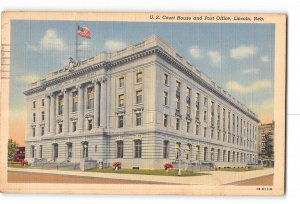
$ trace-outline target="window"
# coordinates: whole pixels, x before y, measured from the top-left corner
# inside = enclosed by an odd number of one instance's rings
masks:
[[[205,109],[204,114],[204,122],[208,121],[207,120],[207,111]]]
[[[123,141],[117,141],[117,158],[123,158],[123,152],[124,150],[123,143],[124,145]]]
[[[93,121],[94,120],[90,119],[88,121],[88,129],[89,131],[92,130],[93,126]]]
[[[59,124],[58,133],[62,133],[62,124]]]
[[[199,160],[200,158],[199,154],[200,152],[200,147],[198,144],[195,149],[195,160]]]
[[[228,153],[227,160],[229,163],[231,159],[230,156],[231,152],[229,150]]]
[[[196,128],[196,135],[199,135],[199,125],[197,123]]]
[[[168,115],[166,114],[164,114],[164,122],[163,120],[164,124],[164,127],[167,127],[168,123]]]
[[[44,121],[45,117],[44,111],[43,110],[41,114],[42,118],[42,121]]]
[[[41,127],[41,136],[45,135],[44,134],[44,127]]]
[[[208,103],[207,97],[204,97],[204,106],[207,107]]]
[[[207,127],[204,127],[204,134],[203,134],[205,138],[207,135]]]
[[[176,155],[176,159],[179,159],[181,156],[180,148],[181,144],[178,142],[177,142],[175,147]]]
[[[176,91],[179,92],[180,92],[180,89],[181,85],[179,81],[176,81]]]
[[[88,105],[87,109],[93,109],[94,107],[94,87],[91,87],[87,89],[87,96],[88,102],[87,106]]]
[[[123,107],[125,102],[125,99],[124,94],[120,94],[122,95],[119,95],[119,107]]]
[[[124,124],[124,115],[119,115],[118,118],[118,126],[119,128],[123,128]]]
[[[165,73],[164,76],[164,84],[167,85],[168,85],[168,74]]]
[[[180,128],[180,119],[178,118],[176,118],[176,130],[179,130]]]
[[[214,148],[212,148],[211,151],[211,159],[210,157],[211,161],[214,161]]]
[[[35,137],[35,128],[32,128],[32,136]]]
[[[164,92],[164,105],[167,106],[168,104],[168,92]]]
[[[211,139],[215,138],[214,137],[214,129],[211,129]]]
[[[58,98],[58,115],[62,115],[63,113],[63,104],[64,106],[63,102],[64,104],[63,99],[63,95],[59,95]]]
[[[200,94],[198,93],[196,93],[196,104],[199,105],[200,101]]]
[[[142,72],[138,72],[137,74],[136,72],[136,83],[141,83],[142,81]]]
[[[220,155],[221,153],[219,148],[217,151],[217,161],[220,161]]]
[[[142,103],[142,91],[140,90],[138,91],[136,91],[136,103],[138,104]]]
[[[58,157],[58,145],[59,144],[56,143],[52,144],[53,152],[53,160],[56,161]]]
[[[191,89],[187,87],[186,92],[186,97],[189,98],[191,93]]]
[[[188,103],[186,103],[186,113],[188,117],[190,114],[190,104]]]
[[[235,162],[235,152],[233,151],[232,161]]]
[[[186,128],[187,127],[186,131],[189,133],[190,129],[190,122],[188,120],[187,124]]]
[[[226,135],[224,131],[223,136],[223,141],[224,143],[226,139]]]
[[[67,143],[67,158],[68,160],[72,158],[72,143]]]
[[[33,113],[33,122],[36,122],[36,113]]]
[[[186,160],[190,159],[191,145],[189,144],[186,145],[185,154],[185,159],[188,159]]]
[[[218,131],[217,134],[217,139],[220,140],[220,131]]]
[[[175,103],[176,110],[180,111],[180,97],[178,96],[176,96],[176,105]]]
[[[226,160],[226,150],[223,150],[223,160],[221,161],[225,162]]]
[[[124,77],[120,77],[119,80],[119,88],[123,88],[124,87],[125,79]]]
[[[141,140],[136,140],[134,141],[135,155],[134,154],[135,158],[141,158],[142,150],[142,145]]]
[[[36,108],[36,101],[33,101],[33,108]]]
[[[30,150],[31,156],[31,158],[35,158],[35,146],[33,144],[30,149],[31,151]]]
[[[207,153],[208,149],[207,147],[204,147],[204,161],[207,161],[207,155],[208,151]]]
[[[140,112],[138,113],[136,113],[136,126],[141,126],[142,122],[142,113]]]
[[[73,122],[72,123],[72,131],[75,132],[77,128],[77,125],[75,121]]]
[[[42,99],[41,102],[41,106],[44,106],[44,99]]]
[[[42,158],[43,156],[43,146],[41,144],[39,147],[39,158]]]
[[[169,150],[169,141],[165,140],[163,143],[163,158],[166,159],[168,158]]]
[[[78,92],[73,92],[72,95],[72,112],[77,112],[78,106]]]
[[[88,156],[88,142],[83,142],[82,145],[82,151],[83,149],[82,154],[82,158],[87,158]]]

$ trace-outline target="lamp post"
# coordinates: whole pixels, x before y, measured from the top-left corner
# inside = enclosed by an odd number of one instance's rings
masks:
[[[178,153],[179,164],[178,171],[178,176],[181,176],[181,148],[179,148]]]

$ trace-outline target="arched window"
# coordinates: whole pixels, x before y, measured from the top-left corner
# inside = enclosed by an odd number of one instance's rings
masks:
[[[142,141],[140,140],[134,140],[134,145],[135,153],[134,157],[137,158],[141,158],[142,152]]]

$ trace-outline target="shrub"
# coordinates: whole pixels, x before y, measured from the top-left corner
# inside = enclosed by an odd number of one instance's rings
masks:
[[[114,169],[121,169],[121,163],[119,162],[114,162],[112,166]]]
[[[165,163],[167,164],[164,164],[164,169],[166,170],[174,167],[173,166],[173,165],[169,163]]]

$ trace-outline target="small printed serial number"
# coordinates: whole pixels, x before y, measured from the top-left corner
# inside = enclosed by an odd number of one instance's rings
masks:
[[[271,188],[256,188],[256,190],[267,190],[268,191],[273,189]]]

